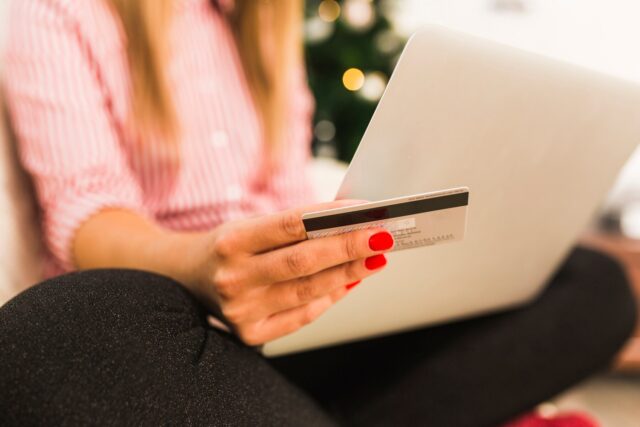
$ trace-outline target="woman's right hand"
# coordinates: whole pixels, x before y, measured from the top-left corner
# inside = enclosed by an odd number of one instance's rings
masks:
[[[329,237],[307,240],[301,217],[303,212],[328,209],[358,203],[353,201],[338,201],[245,220],[231,221],[198,238],[197,246],[192,246],[189,255],[195,264],[191,266],[193,275],[187,286],[208,305],[216,306],[233,328],[235,333],[248,345],[258,345],[290,333],[311,322],[347,293],[350,288],[364,278],[381,270],[387,264],[383,253],[393,248],[393,237],[383,228],[360,230]]]

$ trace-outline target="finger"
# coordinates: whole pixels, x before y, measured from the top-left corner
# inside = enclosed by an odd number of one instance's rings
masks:
[[[256,324],[256,328],[246,330],[240,333],[241,340],[250,345],[256,345],[264,343],[294,332],[304,326],[314,321],[325,312],[337,301],[344,297],[349,291],[345,288],[341,288],[334,291],[329,295],[313,301],[303,306],[294,308],[286,311],[275,314],[260,324]]]
[[[363,259],[390,250],[393,245],[393,238],[389,232],[381,228],[364,229],[338,235],[309,240],[260,255],[252,257],[253,268],[250,273],[252,282],[258,284],[268,284],[286,281],[312,275],[324,270],[358,259]]]
[[[237,222],[219,237],[219,248],[222,252],[230,254],[241,252],[252,254],[260,253],[307,239],[301,215],[306,212],[319,211],[365,203],[361,200],[339,200],[285,211],[275,214],[253,218]]]
[[[381,270],[384,264],[373,270],[366,267],[366,260],[361,259],[334,267],[304,278],[274,284],[270,286],[254,289],[252,298],[261,300],[259,306],[251,308],[249,312],[243,309],[242,314],[243,320],[250,322],[265,318],[277,313],[305,305],[312,301],[326,296],[349,285],[357,282]]]
[[[339,265],[304,278],[278,283],[268,287],[265,296],[265,307],[269,309],[272,314],[304,305],[312,301],[326,296],[339,289],[344,288],[349,284],[362,280],[382,270],[385,265],[380,265],[377,269],[371,270],[365,266],[365,260],[361,259]]]

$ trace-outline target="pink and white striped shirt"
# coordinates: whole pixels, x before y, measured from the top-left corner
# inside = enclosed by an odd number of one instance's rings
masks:
[[[267,172],[261,164],[264,156],[260,125],[243,73],[232,35],[224,16],[206,0],[174,0],[175,11],[170,34],[171,59],[168,70],[169,81],[181,128],[180,162],[178,167],[168,145],[159,140],[138,141],[125,125],[130,116],[130,84],[122,30],[104,0],[19,0],[12,2],[3,82],[13,125],[17,133],[21,160],[33,179],[42,211],[43,229],[52,274],[72,270],[71,245],[74,234],[83,221],[105,207],[127,208],[151,218],[165,227],[176,230],[205,230],[229,220],[272,211],[309,202],[312,196],[306,170],[310,157],[310,121],[313,105],[303,72],[299,73],[290,105],[290,118],[284,145],[287,158],[277,170]]]

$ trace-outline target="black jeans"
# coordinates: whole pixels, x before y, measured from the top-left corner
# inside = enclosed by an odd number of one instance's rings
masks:
[[[176,282],[154,274],[124,270],[101,270],[76,273],[49,280],[24,292],[0,309],[0,419],[3,425],[74,425],[81,424],[126,425],[190,424],[195,425],[368,425],[489,426],[503,422],[608,365],[612,356],[630,334],[635,320],[635,307],[621,267],[607,257],[580,248],[573,253],[536,302],[516,310],[417,331],[270,360],[264,358],[229,335],[208,327],[205,310]]]

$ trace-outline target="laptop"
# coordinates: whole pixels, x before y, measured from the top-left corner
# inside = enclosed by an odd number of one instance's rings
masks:
[[[408,42],[346,174],[337,196],[374,201],[465,186],[469,189],[466,235],[462,241],[389,253],[386,269],[367,279],[313,323],[289,335],[265,344],[261,351],[267,356],[275,356],[415,329],[525,304],[533,301],[568,254],[602,202],[620,170],[640,140],[640,87],[633,83],[438,26],[428,27],[417,33]]]

